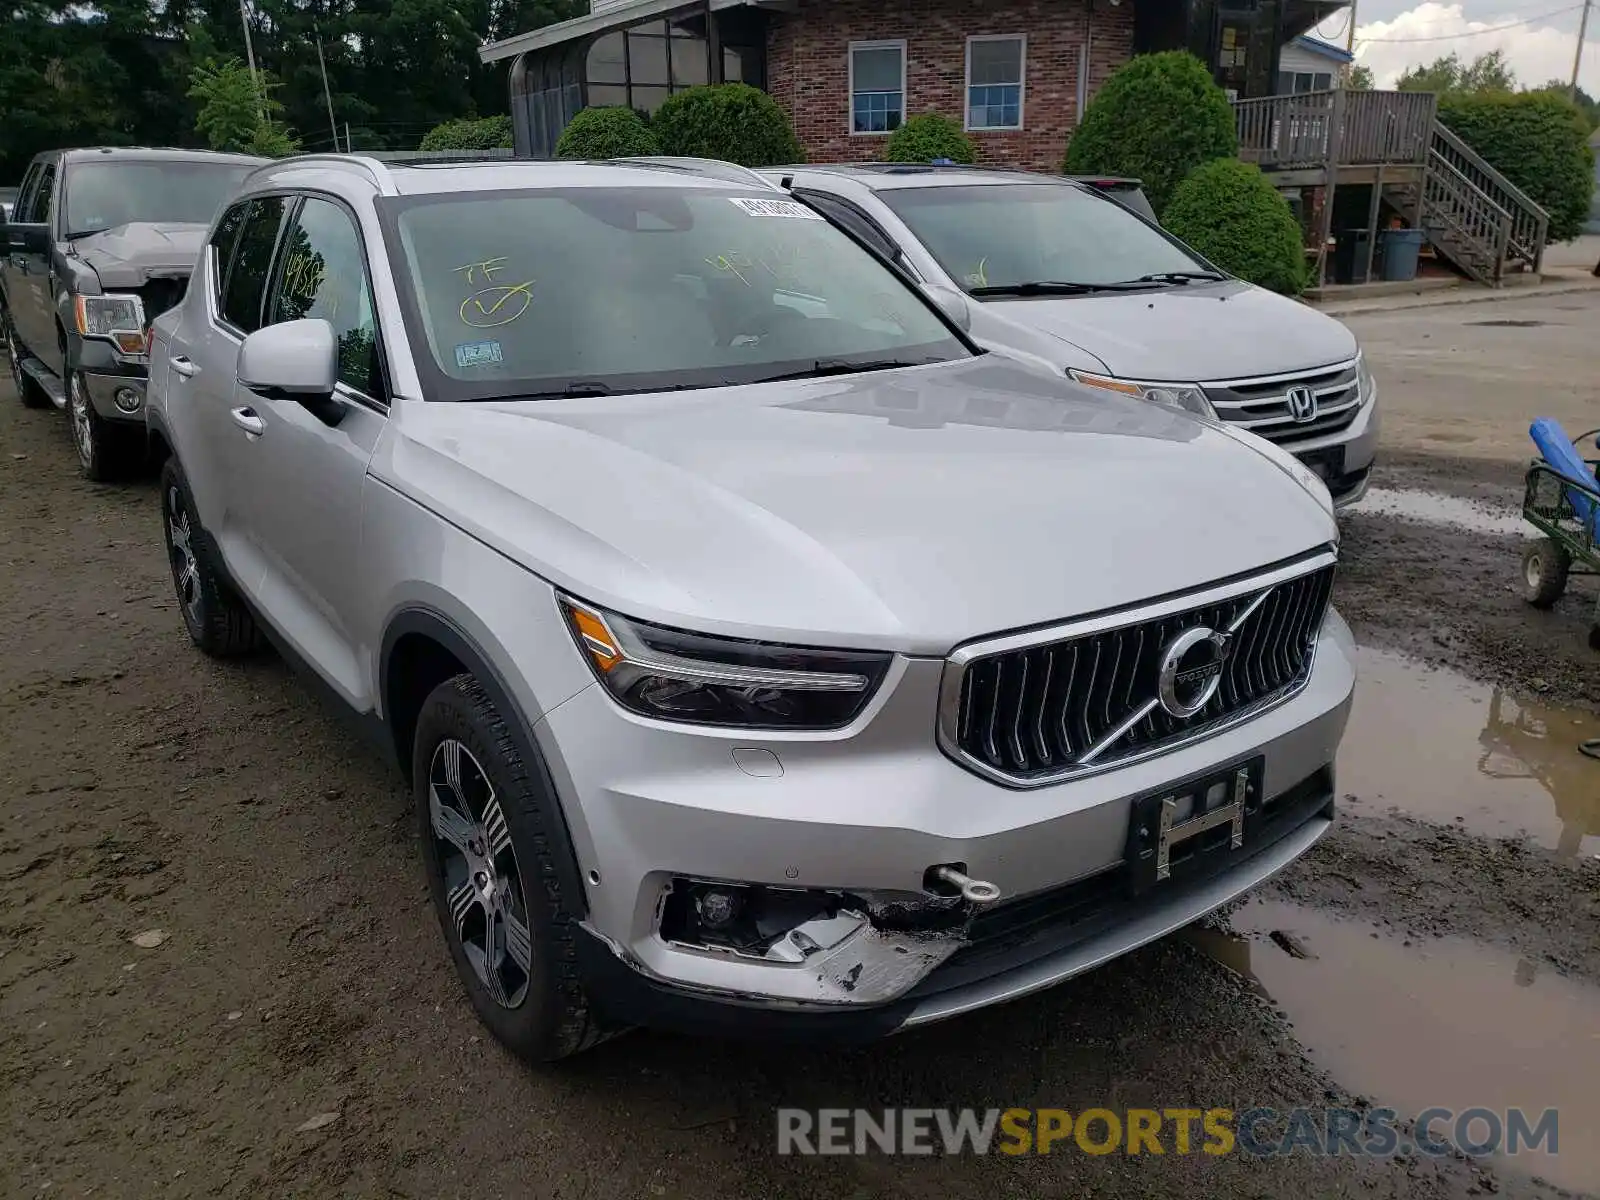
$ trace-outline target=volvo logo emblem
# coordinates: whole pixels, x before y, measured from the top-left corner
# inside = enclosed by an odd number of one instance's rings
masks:
[[[1313,389],[1307,386],[1293,386],[1286,393],[1289,412],[1296,423],[1308,423],[1318,416],[1318,402],[1316,394]]]
[[[1158,675],[1158,701],[1162,709],[1171,716],[1182,719],[1194,716],[1210,702],[1221,685],[1222,675],[1230,650],[1230,635],[1202,626],[1197,626],[1184,631],[1169,643],[1161,653]]]

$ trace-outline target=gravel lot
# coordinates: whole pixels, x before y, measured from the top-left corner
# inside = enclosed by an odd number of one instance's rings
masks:
[[[1418,490],[1444,493],[1485,514],[1515,513],[1524,403],[1478,415],[1470,462],[1433,457],[1455,393],[1369,317],[1356,319],[1405,429],[1428,430],[1427,445],[1397,437],[1379,478],[1395,509],[1350,516],[1338,602],[1402,704],[1431,685],[1482,709],[1461,680],[1542,706],[1536,753],[1561,767],[1542,818],[1567,837],[1486,837],[1427,766],[1430,754],[1533,813],[1543,785],[1477,770],[1481,732],[1420,724],[1418,739],[1351,743],[1355,774],[1381,782],[1382,795],[1350,795],[1336,833],[1231,920],[1171,939],[1039,997],[852,1052],[725,1044],[634,1032],[554,1069],[528,1070],[484,1039],[455,983],[425,892],[409,805],[397,782],[276,658],[219,666],[191,649],[171,597],[151,482],[101,488],[78,481],[62,415],[25,411],[0,388],[0,1077],[0,1193],[7,1196],[744,1197],[1384,1196],[1551,1195],[1599,1188],[1600,1073],[1600,762],[1575,769],[1568,723],[1594,720],[1600,679],[1585,641],[1596,589],[1583,585],[1552,614],[1531,613],[1512,591],[1519,537],[1405,515]],[[1563,1155],[1551,1163],[1212,1157],[779,1158],[773,1151],[777,1106],[1281,1107],[1360,1102],[1401,1108],[1562,1104]],[[1599,425],[1592,338],[1600,303],[1585,296],[1563,327],[1530,328],[1571,375],[1557,415],[1573,415],[1576,378]],[[1412,312],[1439,337],[1519,332],[1468,321],[1515,318],[1528,300]]]

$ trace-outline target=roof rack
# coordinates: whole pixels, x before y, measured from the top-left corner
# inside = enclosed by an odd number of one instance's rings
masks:
[[[398,191],[388,167],[380,160],[362,155],[325,152],[313,152],[293,155],[264,163],[253,171],[252,175],[288,165],[325,165],[351,168],[365,172],[383,195],[397,195]]]

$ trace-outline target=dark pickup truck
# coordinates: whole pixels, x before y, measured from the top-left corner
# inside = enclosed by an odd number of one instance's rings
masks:
[[[31,162],[9,219],[0,225],[0,328],[19,398],[27,406],[67,408],[83,474],[94,481],[115,477],[144,454],[144,392],[148,369],[147,332],[150,321],[181,299],[213,217],[244,176],[267,159],[176,149],[96,148],[45,152]]]

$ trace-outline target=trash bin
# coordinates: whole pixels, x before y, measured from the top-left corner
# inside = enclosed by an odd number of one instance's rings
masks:
[[[1339,231],[1336,239],[1333,258],[1333,275],[1335,284],[1349,284],[1358,282],[1365,267],[1369,232],[1363,228],[1350,228]],[[1374,272],[1379,268],[1376,259],[1373,264]]]
[[[1389,281],[1408,281],[1416,279],[1420,250],[1426,234],[1420,229],[1391,229],[1383,232],[1381,239],[1383,265],[1382,278]]]

